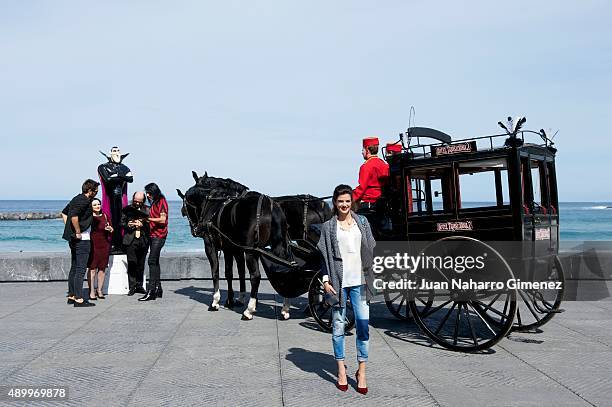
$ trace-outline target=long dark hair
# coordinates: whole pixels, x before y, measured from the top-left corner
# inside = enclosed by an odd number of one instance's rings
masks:
[[[337,186],[336,186],[333,193],[333,198],[332,202],[333,206],[332,210],[334,215],[338,214],[336,203],[337,198],[341,195],[348,194],[351,196],[351,201],[352,199],[353,190],[351,186],[345,184],[341,184]]]
[[[146,193],[150,194],[152,199],[151,200],[152,204],[156,202],[161,198],[165,198],[165,197],[156,183],[148,183],[144,188]]]

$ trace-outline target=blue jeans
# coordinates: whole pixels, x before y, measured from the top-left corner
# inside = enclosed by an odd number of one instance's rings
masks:
[[[332,339],[334,354],[336,360],[345,360],[344,350],[345,340],[345,329],[346,299],[349,298],[352,305],[355,316],[356,324],[356,339],[357,359],[360,363],[368,360],[369,340],[369,307],[366,301],[365,285],[360,286],[346,287],[342,288],[342,302],[341,306],[332,308]]]

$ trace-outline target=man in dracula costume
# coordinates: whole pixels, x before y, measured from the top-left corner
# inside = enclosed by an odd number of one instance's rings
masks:
[[[102,190],[102,212],[106,214],[107,218],[111,220],[113,231],[111,238],[112,247],[111,254],[124,254],[122,243],[123,230],[121,226],[121,222],[122,208],[128,205],[127,192],[127,184],[133,182],[133,177],[129,168],[121,162],[130,154],[122,154],[119,148],[115,146],[110,149],[110,157],[101,152],[101,154],[107,158],[108,162],[99,165],[98,172],[101,182]]]

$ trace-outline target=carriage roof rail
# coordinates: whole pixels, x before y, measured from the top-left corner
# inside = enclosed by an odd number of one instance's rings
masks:
[[[417,139],[417,145],[420,145],[420,138],[430,138],[442,143],[446,144],[450,144],[452,141],[452,137],[449,135],[441,131],[435,129],[423,127],[413,127],[407,129],[406,133],[408,146],[410,145],[410,141],[413,137]]]
[[[506,133],[471,137],[453,140],[449,143],[447,138],[442,138],[443,141],[436,137],[427,137],[435,139],[429,142],[421,142],[418,138],[415,144],[411,144],[411,136],[407,140],[402,152],[410,152],[410,159],[423,159],[432,157],[432,151],[444,146],[465,145],[465,152],[489,151],[493,150],[509,148],[519,148],[523,146],[537,146],[546,148],[554,154],[557,150],[553,147],[554,143],[542,131],[538,132],[524,129],[520,129],[515,133],[510,134]],[[527,136],[537,136],[535,142],[528,142]],[[504,141],[500,143],[496,141],[501,139]]]

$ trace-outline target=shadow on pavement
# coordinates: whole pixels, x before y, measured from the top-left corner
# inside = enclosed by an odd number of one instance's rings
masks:
[[[278,319],[284,321],[280,315],[280,310],[282,306],[282,298],[276,294],[269,294],[260,292],[256,307],[256,311],[254,318]],[[193,300],[208,306],[213,302],[213,288],[190,286],[173,291],[177,294],[186,296]],[[241,305],[237,305],[232,308],[228,308],[224,307],[224,303],[227,297],[227,290],[220,290],[221,294],[220,308],[226,310],[233,311],[237,314],[242,314],[246,307],[246,304]],[[295,301],[294,305],[292,301],[291,315],[291,319],[303,319],[307,317],[302,311],[299,301]],[[267,303],[273,300],[273,304]],[[248,303],[248,295],[246,300]],[[279,303],[278,299],[281,299]]]
[[[316,352],[307,350],[306,349],[293,347],[289,349],[287,354],[286,359],[305,372],[317,374],[322,379],[332,383],[336,383],[336,362],[332,354]]]
[[[392,316],[384,303],[372,303],[370,306],[370,326],[383,330],[385,335],[392,338],[415,345],[452,352],[457,352],[442,347],[434,343],[428,338],[412,320],[401,320]],[[494,354],[497,352],[492,348],[478,352],[480,354]]]

